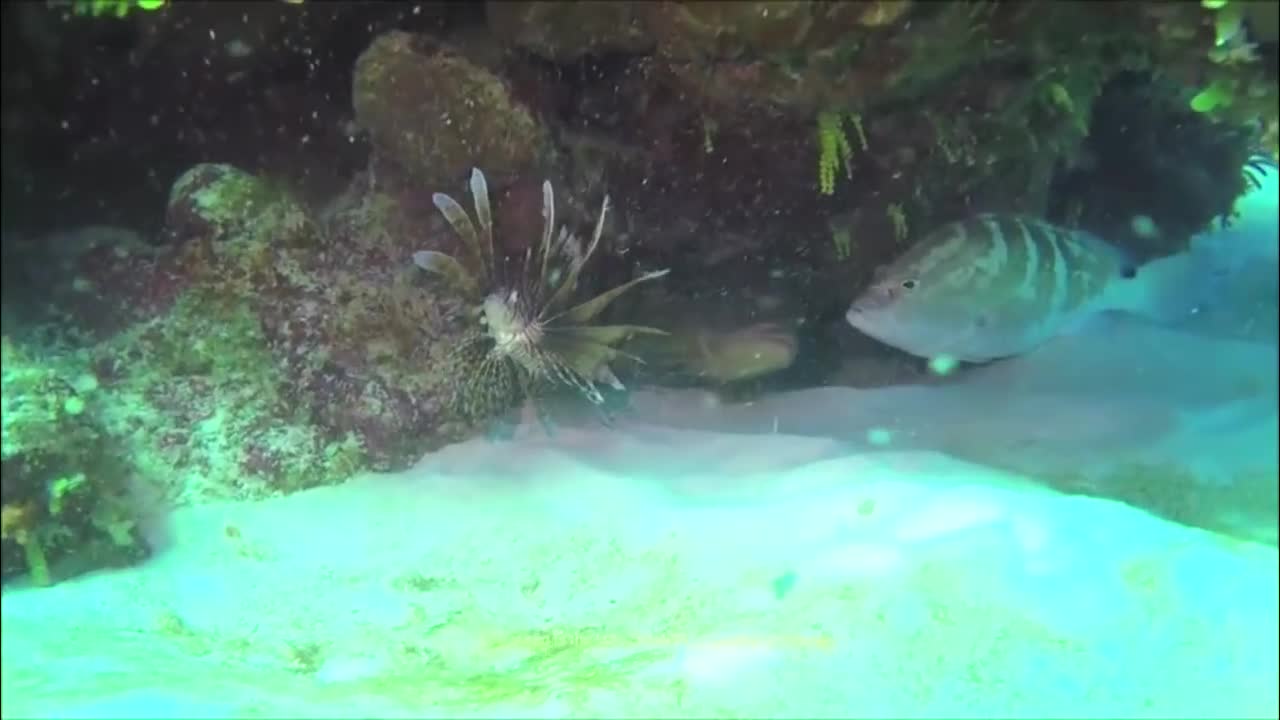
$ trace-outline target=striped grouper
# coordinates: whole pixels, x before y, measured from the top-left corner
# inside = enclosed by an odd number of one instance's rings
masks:
[[[855,299],[846,316],[851,325],[879,341],[924,358],[979,362],[1022,354],[1102,311],[1126,311],[1163,323],[1176,323],[1196,313],[1208,293],[1206,278],[1185,253],[1135,266],[1124,252],[1088,232],[1060,227],[1030,216],[985,214],[942,226],[919,241],[894,262],[878,270],[870,287]]]

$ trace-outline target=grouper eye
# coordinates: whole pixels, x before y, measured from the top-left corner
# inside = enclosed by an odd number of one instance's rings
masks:
[[[911,290],[915,289],[916,285],[916,280],[909,279],[901,282],[901,287],[906,290]]]

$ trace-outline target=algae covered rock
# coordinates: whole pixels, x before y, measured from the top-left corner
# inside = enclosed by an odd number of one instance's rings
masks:
[[[298,253],[298,272],[283,278],[274,291],[280,299],[260,310],[264,333],[285,380],[282,398],[302,411],[328,437],[353,437],[359,444],[370,468],[382,470],[402,469],[417,461],[423,453],[458,437],[459,428],[446,406],[451,386],[468,369],[453,367],[450,357],[462,333],[455,320],[459,310],[458,300],[427,285],[408,259],[426,236],[431,247],[446,247],[432,241],[431,224],[414,225],[406,220],[415,215],[390,195],[374,189],[356,187],[332,207],[326,218],[323,244],[318,252]]]
[[[505,83],[498,76],[444,47],[433,44],[424,37],[397,31],[380,36],[359,56],[354,71],[353,102],[357,122],[369,135],[376,159],[400,170],[409,180],[427,189],[454,185],[473,166],[485,167],[495,185],[503,185],[538,162],[550,144],[546,132],[526,108],[513,99]]]
[[[306,209],[284,185],[225,164],[201,164],[182,174],[172,187],[162,238],[167,241],[144,252],[121,253],[118,245],[84,255],[80,265],[87,289],[85,303],[136,309],[122,326],[114,326],[79,354],[101,386],[95,396],[97,425],[130,461],[138,477],[155,495],[176,505],[231,499],[256,499],[342,481],[364,468],[359,439],[331,433],[311,422],[305,409],[284,399],[289,383],[263,332],[266,309],[278,306],[288,316],[305,316],[280,289],[285,281],[309,282],[297,265],[318,247],[318,229]]]
[[[194,281],[229,289],[233,286],[256,293],[262,285],[271,283],[273,259],[282,248],[312,245],[317,231],[306,209],[292,197],[287,188],[227,164],[199,164],[181,175],[171,187],[165,218],[165,235],[180,255],[182,268]]]
[[[609,53],[644,53],[653,49],[655,41],[641,17],[643,3],[621,0],[615,2],[580,2],[542,1],[515,3],[490,1],[485,3],[485,13],[489,27],[499,38],[546,58],[562,62],[574,60],[588,54]]]
[[[178,296],[166,312],[132,327],[97,350],[98,362],[119,401],[112,404],[111,427],[152,477],[160,479],[164,495],[176,503],[267,497],[343,480],[367,468],[404,468],[441,441],[449,421],[438,408],[450,378],[439,358],[451,347],[442,318],[443,303],[405,280],[414,277],[408,258],[426,227],[401,199],[357,182],[322,215],[313,216],[280,184],[228,165],[199,165],[184,173],[173,186],[167,215],[168,263],[185,279]]]
[[[343,481],[364,468],[358,440],[328,434],[311,422],[305,410],[284,399],[289,380],[283,373],[263,334],[260,307],[234,296],[221,295],[201,286],[186,291],[165,314],[134,326],[94,349],[94,366],[103,383],[102,422],[160,496],[176,505],[222,500],[260,499]]]
[[[750,103],[797,112],[815,111],[831,105],[859,105],[881,98],[895,80],[895,71],[908,54],[893,26],[904,19],[913,6],[908,0],[878,0],[874,2],[840,3],[781,2],[643,3],[643,17],[654,36],[659,38],[658,53],[676,86],[703,104],[728,109]]]
[[[229,164],[202,163],[184,172],[171,186],[166,210],[165,227],[170,237],[180,242],[202,241],[218,243],[233,240],[268,240],[282,244],[293,244],[307,239],[312,227],[304,209],[290,197],[285,188]]]
[[[318,226],[285,185],[225,164],[200,164],[183,173],[172,186],[166,217],[164,254],[152,269],[153,280],[175,288],[173,300],[162,312],[134,324],[93,349],[93,365],[106,389],[103,423],[164,498],[176,504],[229,499],[256,499],[342,481],[364,468],[358,439],[326,432],[312,423],[305,409],[285,399],[289,382],[264,333],[263,319],[273,307],[292,317],[306,314],[281,287],[287,282],[309,282],[299,263],[316,251],[321,240]]]
[[[103,338],[125,329],[130,322],[146,321],[165,313],[185,291],[195,287],[216,288],[225,294],[253,294],[271,282],[273,258],[281,248],[310,246],[317,230],[307,211],[283,183],[272,181],[228,164],[199,163],[181,174],[171,186],[159,242],[144,241],[138,234],[107,227],[91,226],[50,235],[45,241],[66,248],[59,253],[70,258],[74,292],[58,299],[71,321]]]
[[[43,585],[79,572],[134,563],[148,556],[150,548],[139,530],[137,504],[127,489],[132,469],[118,447],[104,431],[98,417],[97,382],[91,374],[68,377],[22,352],[7,339],[0,340],[3,416],[2,464],[0,550],[0,578],[27,573],[34,584]]]

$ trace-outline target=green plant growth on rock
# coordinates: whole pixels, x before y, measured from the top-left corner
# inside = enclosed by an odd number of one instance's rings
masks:
[[[72,14],[78,16],[87,16],[95,18],[107,16],[112,16],[116,18],[125,18],[134,8],[146,12],[153,12],[162,9],[168,4],[168,0],[64,0],[60,2],[56,0],[49,0],[50,7],[70,7]]]
[[[99,417],[101,391],[93,374],[53,367],[51,362],[37,360],[5,338],[0,343],[2,357],[3,449],[0,458],[3,467],[2,508],[3,519],[0,546],[0,578],[26,572],[36,585],[48,585],[65,574],[137,562],[150,552],[138,528],[137,506],[127,489],[133,469],[120,448],[105,431]]]
[[[1126,73],[1111,79],[1093,105],[1090,133],[1082,149],[1092,161],[1063,169],[1054,179],[1049,215],[1053,220],[1089,229],[1141,260],[1165,255],[1184,249],[1192,236],[1231,213],[1236,199],[1247,187],[1241,170],[1254,148],[1253,133],[1247,128],[1218,122],[1185,106],[1185,86],[1155,73]],[[1137,232],[1131,219],[1140,216],[1151,217],[1159,232]]]
[[[1203,0],[1202,7],[1212,15],[1214,27],[1213,47],[1205,53],[1209,63],[1202,88],[1191,97],[1190,106],[1193,110],[1230,123],[1241,124],[1257,123],[1261,125],[1260,142],[1273,158],[1277,157],[1277,119],[1280,114],[1280,92],[1272,69],[1267,68],[1245,28],[1246,17],[1266,11],[1262,7],[1273,3],[1245,3],[1234,0]],[[1255,22],[1262,23],[1268,20],[1255,17]]]
[[[271,181],[227,164],[200,164],[190,169],[177,179],[171,188],[166,211],[166,225],[169,232],[181,236],[184,241],[195,241],[204,246],[213,246],[221,256],[236,251],[258,251],[310,245],[319,231],[306,210],[282,183]]]
[[[1217,65],[1208,73],[1206,85],[1191,97],[1188,105],[1195,111],[1225,122],[1242,125],[1259,124],[1259,144],[1274,158],[1278,157],[1277,108],[1280,101],[1276,82],[1266,77],[1266,70],[1260,66],[1242,68],[1225,65]]]
[[[1186,95],[1191,110],[1225,124],[1255,128],[1258,144],[1276,158],[1280,139],[1280,94],[1274,67],[1264,59],[1258,43],[1276,41],[1277,15],[1275,2],[1241,2],[1237,0],[1204,0],[1200,3],[1178,3],[1158,6],[1159,20],[1156,25],[1152,43],[1165,69],[1191,88]]]
[[[927,132],[925,164],[914,169],[919,184],[911,199],[917,207],[928,208],[936,199],[965,197],[967,206],[940,209],[949,214],[992,208],[1040,214],[1047,210],[1050,183],[1058,168],[1076,165],[1089,132],[1093,107],[1107,81],[1122,70],[1146,67],[1150,62],[1136,45],[1132,28],[1121,21],[1114,27],[1101,26],[1096,18],[1054,3],[998,20],[1024,30],[1018,40],[992,52],[990,75],[964,76],[947,89],[939,91],[922,115]],[[927,224],[930,210],[922,213]]]
[[[855,130],[860,149],[865,152],[869,150],[861,116],[855,113],[846,113],[831,111],[824,111],[817,114],[817,141],[819,150],[818,177],[819,191],[826,196],[834,193],[836,172],[837,168],[843,166],[846,177],[852,180],[852,165],[854,150],[845,132],[846,121]]]

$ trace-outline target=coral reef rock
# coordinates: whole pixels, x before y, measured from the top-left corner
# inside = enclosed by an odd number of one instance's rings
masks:
[[[353,100],[357,123],[369,134],[376,155],[375,159],[402,172],[411,181],[425,188],[449,187],[461,181],[473,165],[487,168],[495,185],[500,187],[537,163],[550,145],[547,133],[525,107],[512,98],[502,78],[422,36],[396,31],[379,36],[357,59],[353,84]]]
[[[490,30],[503,41],[558,62],[567,62],[589,54],[616,53],[647,53],[655,47],[655,43],[640,15],[644,3],[622,0],[615,2],[582,2],[540,1],[519,3],[490,0],[484,4]]]
[[[105,431],[99,418],[98,383],[91,373],[72,374],[51,367],[3,338],[0,342],[3,365],[3,437],[2,462],[0,550],[0,578],[26,573],[34,584],[44,585],[81,572],[134,563],[147,557],[151,551],[139,528],[138,502],[128,490],[133,468],[122,450]]]

